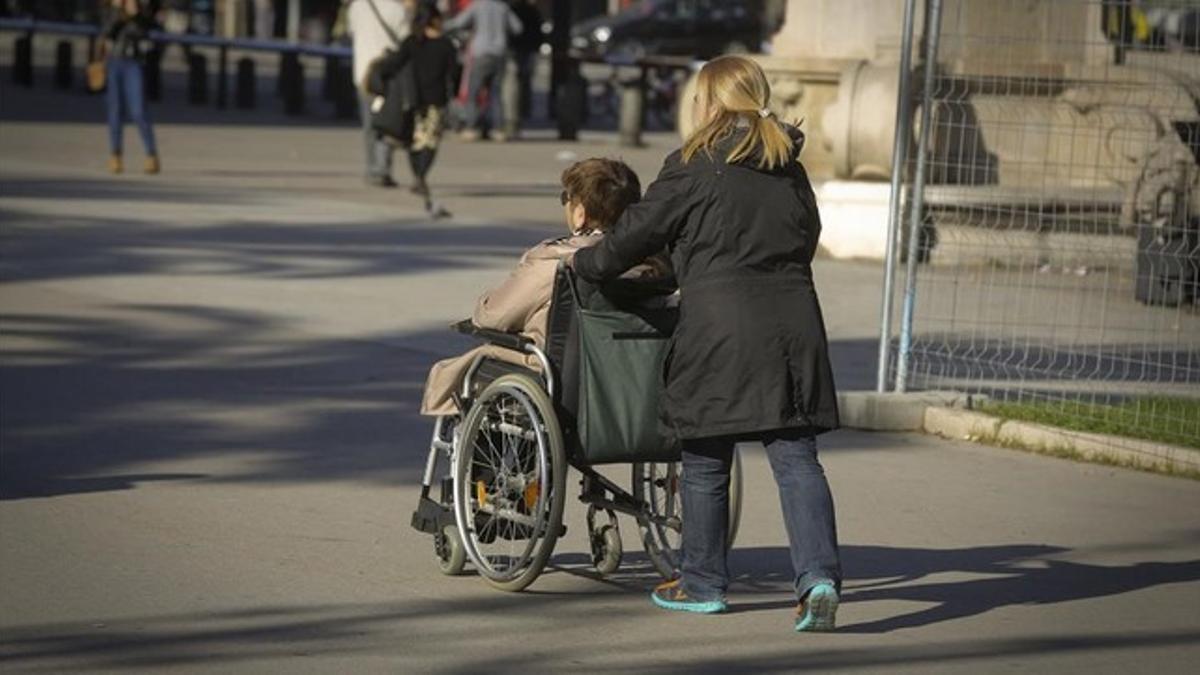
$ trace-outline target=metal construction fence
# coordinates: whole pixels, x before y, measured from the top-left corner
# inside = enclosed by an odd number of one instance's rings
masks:
[[[899,133],[893,200],[893,243],[881,346],[880,389],[936,389],[985,394],[1002,416],[1014,410],[1067,427],[1153,441],[1113,442],[1147,454],[1148,464],[1164,459],[1153,443],[1200,448],[1200,0],[926,0],[908,5],[906,41],[918,63],[903,65],[899,129],[913,129],[912,142]]]

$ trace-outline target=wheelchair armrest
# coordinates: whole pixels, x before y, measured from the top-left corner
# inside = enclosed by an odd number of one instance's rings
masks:
[[[469,318],[451,325],[455,331],[475,337],[491,344],[524,353],[527,346],[533,343],[531,339],[519,333],[513,333],[477,327]]]

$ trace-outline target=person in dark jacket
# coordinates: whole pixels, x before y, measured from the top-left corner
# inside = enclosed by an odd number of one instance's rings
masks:
[[[687,525],[682,531],[682,576],[653,590],[652,601],[667,609],[711,613],[725,611],[728,485],[735,443],[758,440],[765,446],[779,490],[799,598],[796,631],[830,630],[834,627],[841,575],[832,497],[818,458],[815,435],[838,427],[837,404],[824,327],[810,265],[818,245],[820,221],[813,190],[798,157],[804,139],[799,130],[779,122],[768,109],[769,87],[761,67],[745,57],[725,56],[710,62],[699,72],[695,105],[696,130],[681,149],[671,154],[641,202],[630,206],[607,238],[594,247],[576,252],[571,263],[581,277],[596,282],[610,280],[638,261],[666,247],[681,289],[681,314],[665,367],[664,410],[682,445],[683,476],[681,497]]]
[[[161,167],[154,132],[145,101],[143,78],[145,59],[150,48],[149,33],[155,25],[146,7],[138,0],[114,0],[101,33],[100,56],[106,60],[106,103],[110,145],[109,171],[120,174],[123,170],[123,127],[126,114],[139,129],[145,153],[144,171],[149,174],[157,174]]]
[[[457,51],[453,43],[442,35],[442,15],[436,7],[422,2],[415,11],[410,34],[396,50],[383,57],[378,67],[383,78],[394,77],[411,61],[415,77],[417,101],[413,139],[408,151],[410,165],[414,175],[413,192],[424,197],[427,212],[435,218],[450,216],[449,212],[433,200],[427,181],[445,127],[446,107],[454,89]]]

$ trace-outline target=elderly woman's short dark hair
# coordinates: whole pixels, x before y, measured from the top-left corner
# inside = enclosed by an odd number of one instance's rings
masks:
[[[607,231],[617,220],[629,205],[640,201],[641,195],[640,182],[636,173],[622,161],[602,158],[590,158],[576,163],[565,170],[562,175],[562,184],[570,201],[582,205],[586,213],[589,227]]]

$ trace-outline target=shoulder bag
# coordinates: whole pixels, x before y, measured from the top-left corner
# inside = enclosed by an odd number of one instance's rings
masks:
[[[389,77],[383,77],[379,72],[379,65],[387,54],[372,61],[368,69],[366,85],[369,93],[375,95],[370,104],[371,126],[390,142],[403,147],[411,145],[413,139],[417,106],[417,88],[414,64],[411,57],[400,71]],[[373,0],[367,0],[375,16],[393,43],[393,48],[388,52],[393,53],[400,48],[401,41],[382,16]]]

